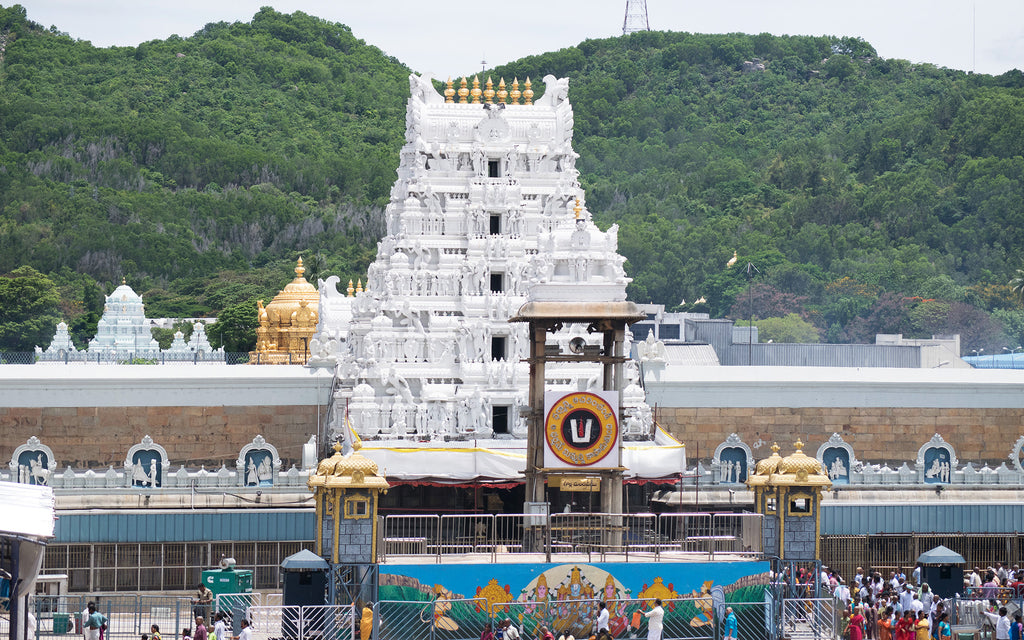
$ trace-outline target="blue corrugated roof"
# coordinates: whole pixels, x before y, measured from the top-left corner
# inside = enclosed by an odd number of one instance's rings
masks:
[[[821,517],[821,535],[858,535],[882,533],[1012,533],[1024,530],[1024,503],[995,503],[961,504],[936,503],[932,504],[832,504],[823,506]]]
[[[234,510],[73,513],[60,515],[55,527],[56,543],[180,542],[232,540],[241,541],[271,541],[312,540],[315,533],[315,512],[311,509]],[[822,535],[858,535],[884,533],[1011,533],[1024,531],[1024,503],[959,504],[937,503],[933,504],[829,504],[822,507],[821,530]]]
[[[273,541],[312,540],[315,533],[315,514],[314,510],[277,509],[251,510],[120,512],[84,513],[60,514],[55,527],[56,543],[81,543],[176,542],[233,540],[238,541]]]

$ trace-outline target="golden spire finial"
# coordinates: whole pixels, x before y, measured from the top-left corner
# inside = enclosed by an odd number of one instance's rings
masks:
[[[796,448],[797,452],[801,452],[804,445],[804,444],[801,439],[798,438],[794,445]]]
[[[777,443],[773,443],[771,447],[773,454],[777,454],[780,449],[779,445]]]
[[[523,91],[524,105],[533,105],[532,101],[534,94],[531,81],[528,76],[525,83],[525,90]]]
[[[444,94],[446,99],[446,103],[453,103],[456,92],[453,86],[453,82],[450,76],[449,76],[446,83],[446,88]]]
[[[493,100],[495,93],[492,80],[489,75],[486,82],[486,88],[483,93],[485,99],[485,103],[489,104],[493,104]]]
[[[343,448],[340,442],[336,441],[332,447],[335,452],[335,453],[340,454]]]
[[[347,292],[347,296],[349,297],[353,297],[354,291],[353,282],[351,279],[348,281]]]
[[[295,268],[296,279],[303,279],[303,275],[305,271],[303,264],[302,258],[300,256],[297,261],[297,265]]]
[[[575,204],[574,209],[575,217],[577,220],[581,219],[581,215],[582,209],[581,202],[579,198],[575,198]]]
[[[504,78],[502,77],[499,83],[499,89],[497,93],[498,103],[506,103],[508,96],[508,91],[506,90],[506,86]]]
[[[460,98],[460,103],[464,104],[468,102],[467,98],[469,95],[469,90],[467,87],[467,80],[464,76],[461,80],[460,87],[457,92]]]
[[[515,76],[512,87],[512,91],[510,94],[512,104],[519,104],[519,100],[522,94],[519,89],[519,85],[518,78]]]
[[[471,103],[474,104],[479,104],[481,95],[480,82],[478,76],[474,76],[472,88],[470,92],[471,98],[472,98]]]
[[[363,288],[362,284],[361,279],[357,279],[356,293],[362,293],[364,289]]]
[[[122,280],[122,285],[126,285],[126,279],[123,275]]]

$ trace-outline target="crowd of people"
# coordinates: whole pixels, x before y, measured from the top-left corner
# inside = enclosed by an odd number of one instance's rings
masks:
[[[831,594],[843,607],[840,632],[844,640],[952,640],[950,602],[935,595],[922,579],[922,567],[918,563],[909,576],[902,571],[890,570],[887,578],[879,571],[865,572],[860,566],[849,583],[835,571],[823,565],[819,574],[814,570],[798,569],[794,583],[805,587],[818,581],[822,593]],[[1024,626],[1019,612],[1010,617],[1007,607],[999,605],[1002,600],[1024,597],[1024,573],[1015,564],[1011,569],[997,563],[982,574],[977,566],[964,580],[964,596],[978,602],[986,619],[995,628],[995,640],[1024,640]]]

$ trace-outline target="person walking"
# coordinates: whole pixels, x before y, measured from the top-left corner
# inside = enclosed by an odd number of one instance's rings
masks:
[[[725,623],[724,628],[725,640],[737,640],[738,634],[738,620],[732,608],[727,606],[726,610]]]
[[[648,620],[648,631],[647,640],[661,640],[663,629],[663,624],[664,612],[661,599],[656,599],[654,608],[650,611],[643,614]]]
[[[864,635],[865,619],[862,613],[862,607],[859,605],[854,608],[854,615],[850,617],[848,631],[850,640],[863,640]]]
[[[90,601],[87,606],[88,615],[86,617],[84,627],[85,640],[100,640],[101,630],[106,629],[108,618],[97,610],[95,603]]]
[[[208,632],[204,620],[203,616],[196,616],[195,621],[195,631],[193,637],[194,640],[207,640],[208,636]]]
[[[231,640],[232,635],[227,626],[227,620],[225,614],[219,611],[215,614],[214,618],[215,622],[214,627],[214,635],[217,640]]]
[[[610,638],[609,619],[610,618],[606,603],[602,601],[599,604],[599,611],[596,628],[596,635],[599,640],[603,640],[604,636]]]

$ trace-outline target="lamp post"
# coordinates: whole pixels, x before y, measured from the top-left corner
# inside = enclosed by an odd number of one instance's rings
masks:
[[[983,354],[984,349],[972,349],[971,354],[977,358],[975,364],[977,368],[983,368],[982,362],[979,357]]]
[[[752,315],[752,280],[754,273],[760,274],[760,272],[751,262],[747,262],[746,271],[748,282],[748,366],[752,366],[752,336],[753,332]]]

